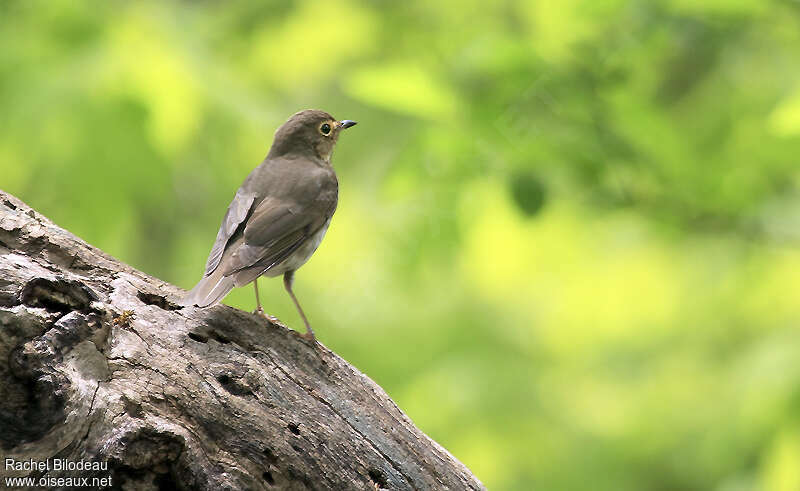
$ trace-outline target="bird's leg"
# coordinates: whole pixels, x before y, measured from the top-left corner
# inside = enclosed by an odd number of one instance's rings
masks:
[[[294,271],[287,271],[284,275],[284,286],[292,299],[305,325],[307,330],[303,337],[316,343],[314,332],[309,323],[292,289],[292,287],[294,276]]]
[[[257,305],[257,309],[253,312],[259,315],[270,323],[275,325],[280,324],[279,320],[275,317],[264,312],[260,303],[257,282],[257,278],[253,283],[254,287]]]
[[[256,300],[257,304],[257,309],[253,312],[260,315],[263,317],[264,316],[264,312],[261,306],[259,297],[258,286],[258,278],[256,278],[253,282],[255,293]]]

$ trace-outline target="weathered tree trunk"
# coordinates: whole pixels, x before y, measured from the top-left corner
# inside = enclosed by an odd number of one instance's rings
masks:
[[[125,265],[60,228],[12,196],[0,191],[0,466],[0,476],[28,476],[55,485],[57,478],[101,478],[110,477],[113,487],[128,489],[483,489],[482,484],[448,452],[417,429],[378,385],[327,349],[315,349],[293,331],[249,313],[223,306],[205,309],[180,307],[175,303],[183,291]],[[95,469],[55,470],[68,461]],[[50,470],[13,470],[32,466],[50,466]]]

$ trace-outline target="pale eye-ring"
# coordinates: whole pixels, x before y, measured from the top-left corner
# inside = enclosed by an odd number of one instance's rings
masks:
[[[326,136],[330,134],[331,130],[331,128],[330,124],[326,123],[323,123],[320,127],[320,132],[324,135]]]

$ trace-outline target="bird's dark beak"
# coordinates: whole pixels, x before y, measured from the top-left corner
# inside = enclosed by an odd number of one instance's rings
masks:
[[[339,122],[341,126],[342,129],[346,129],[356,125],[357,123],[356,121],[348,120],[343,120]]]

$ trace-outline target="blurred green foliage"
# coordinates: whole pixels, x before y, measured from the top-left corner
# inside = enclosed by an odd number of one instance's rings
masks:
[[[491,489],[788,491],[800,489],[800,59],[800,4],[791,0],[525,1],[300,2],[236,1],[227,2],[11,1],[0,2],[0,184],[82,238],[153,275],[188,288],[198,279],[224,210],[243,179],[266,153],[274,130],[297,109],[316,107],[361,123],[341,138],[333,160],[341,182],[339,209],[321,249],[298,274],[296,289],[322,341],[380,383],[421,428],[469,466]],[[268,310],[295,327],[302,325],[279,281],[262,281]],[[255,308],[251,287],[233,292],[225,302],[247,310]]]

